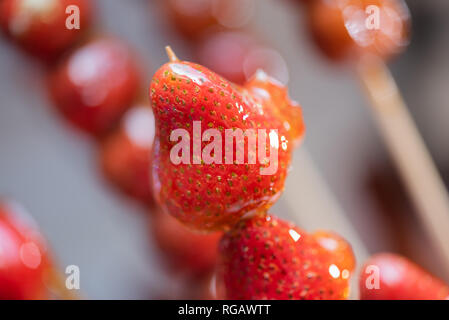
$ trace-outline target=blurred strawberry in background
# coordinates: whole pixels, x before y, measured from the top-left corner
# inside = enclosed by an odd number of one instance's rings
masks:
[[[44,282],[47,275],[47,268],[49,264],[46,245],[43,238],[39,233],[34,223],[24,210],[17,204],[0,200],[0,299],[16,300],[43,299],[48,298],[47,289]]]
[[[211,0],[194,0],[190,1],[176,0],[164,0],[162,1],[166,8],[169,18],[177,30],[179,32],[188,38],[193,39],[197,38],[202,32],[212,26],[216,25],[217,21],[213,16],[211,10]]]
[[[75,43],[89,27],[91,20],[92,2],[88,0],[3,0],[0,3],[0,24],[5,34],[26,51],[36,56],[49,62],[56,58],[56,57]],[[71,11],[66,12],[67,7],[75,5],[79,10],[79,29],[68,29],[65,21],[74,22],[70,17]]]
[[[126,45],[118,40],[110,38],[97,38],[78,48],[62,61],[63,62],[52,70],[49,77],[50,93],[59,111],[71,122],[84,131],[97,136],[103,134],[114,126],[123,114],[132,104],[138,92],[139,86],[139,77],[133,53]]]
[[[199,63],[203,65],[231,81],[240,84],[244,84],[247,80],[253,76],[258,69],[262,69],[269,75],[275,78],[284,84],[288,83],[288,70],[285,62],[281,55],[276,51],[265,46],[255,37],[245,32],[230,31],[206,33],[198,44],[197,49],[197,55]]]
[[[248,24],[254,12],[255,0],[192,0],[188,1],[182,0],[163,0],[168,16],[178,31],[190,40],[198,40],[202,35],[202,33],[210,29],[231,29],[242,28]]]
[[[199,44],[197,51],[198,62],[229,80],[242,85],[246,80],[244,68],[245,61],[252,50],[256,49],[258,44],[255,38],[246,33],[240,32],[218,32],[216,33],[208,34]]]
[[[353,58],[365,53],[375,54],[382,58],[387,59],[401,52],[409,44],[409,28],[410,18],[408,8],[402,0],[350,0],[346,1],[336,0],[318,0],[314,1],[308,1],[307,10],[308,25],[313,39],[317,45],[326,56],[334,60]],[[374,6],[379,9],[379,24],[368,27],[372,20],[367,20],[367,10]]]
[[[168,214],[160,212],[155,212],[151,222],[150,233],[163,254],[166,258],[169,265],[173,270],[186,275],[196,277],[203,277],[208,276],[216,266],[218,243],[222,234],[221,232],[209,233],[196,233],[188,229],[174,218]]]
[[[127,194],[149,204],[153,203],[150,173],[151,167],[150,155],[154,139],[155,129],[154,117],[151,107],[147,105],[136,105],[129,110],[124,116],[120,126],[116,131],[112,133],[102,142],[100,159],[103,171],[108,180],[112,182]]]
[[[362,269],[360,280],[360,295],[362,300],[436,300],[449,299],[449,287],[440,280],[436,278],[420,267],[404,257],[398,255],[385,253],[375,255],[368,260]]]

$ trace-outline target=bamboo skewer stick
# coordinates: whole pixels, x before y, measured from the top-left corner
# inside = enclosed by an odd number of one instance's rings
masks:
[[[284,193],[284,198],[290,210],[294,214],[296,222],[302,227],[310,231],[323,230],[331,230],[336,232],[345,238],[352,246],[357,262],[357,267],[353,274],[351,281],[351,298],[356,299],[359,291],[357,275],[360,274],[360,268],[362,263],[368,259],[369,255],[368,251],[353,225],[343,211],[332,193],[321,176],[313,161],[310,157],[304,146],[295,153],[295,164],[286,182]],[[301,199],[298,201],[299,194]]]
[[[421,137],[391,74],[384,62],[379,59],[367,58],[360,62],[357,69],[358,74],[372,104],[372,110],[383,137],[401,175],[404,183],[426,229],[448,270],[449,270],[449,198],[446,188],[430,155]]]

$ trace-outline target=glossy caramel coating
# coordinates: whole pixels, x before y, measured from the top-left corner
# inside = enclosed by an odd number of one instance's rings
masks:
[[[410,18],[408,8],[402,0],[319,0],[309,2],[306,7],[309,30],[314,41],[326,56],[333,60],[356,59],[366,54],[374,54],[385,60],[387,60],[401,52],[409,43]]]

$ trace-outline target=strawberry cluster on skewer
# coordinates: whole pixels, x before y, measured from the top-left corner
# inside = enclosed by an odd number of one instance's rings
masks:
[[[200,65],[179,61],[172,56],[172,61],[160,69],[153,80],[151,94],[156,121],[156,148],[152,147],[154,127],[150,108],[133,105],[133,98],[137,88],[137,77],[127,48],[113,40],[102,39],[91,41],[74,51],[51,72],[51,89],[58,108],[67,119],[83,130],[97,137],[107,136],[101,140],[101,159],[106,176],[128,194],[140,200],[147,206],[152,202],[152,189],[162,213],[157,213],[152,221],[153,235],[174,266],[193,273],[209,274],[215,267],[217,256],[220,255],[216,290],[221,298],[317,299],[348,298],[348,281],[354,266],[354,257],[348,243],[336,235],[323,232],[308,234],[302,230],[267,213],[268,208],[272,205],[282,191],[295,140],[301,139],[304,131],[300,108],[288,98],[284,87],[263,74],[259,74],[240,88]],[[279,171],[274,175],[264,177],[257,174],[257,167],[233,165],[228,167],[186,166],[173,166],[168,159],[167,149],[173,144],[167,140],[170,130],[181,127],[191,130],[188,126],[194,119],[225,129],[236,128],[255,128],[262,125],[279,130],[281,138]],[[214,249],[221,234],[194,233],[166,213],[172,215],[191,228],[203,231],[230,230],[222,239],[219,252]],[[150,185],[150,167],[153,167],[155,186]],[[155,157],[152,163],[148,155],[153,148]],[[244,274],[236,274],[237,270],[246,270]],[[40,274],[32,278],[39,282]]]
[[[285,87],[263,73],[259,73],[241,88],[200,65],[179,60],[168,47],[170,62],[164,65],[155,73],[150,88],[150,95],[156,121],[156,132],[153,162],[153,182],[156,201],[163,210],[191,228],[203,232],[220,230],[227,231],[220,243],[217,283],[219,298],[263,299],[344,299],[348,297],[350,276],[354,266],[354,258],[350,246],[340,238],[333,238],[328,234],[309,235],[296,227],[266,213],[282,192],[290,161],[292,148],[303,138],[304,130],[301,110],[298,104],[290,100]],[[179,141],[170,138],[172,132],[178,129],[184,129],[186,134],[193,137],[195,121],[222,132],[240,130],[271,128],[280,142],[275,147],[278,153],[277,171],[269,175],[260,174],[260,169],[268,167],[268,163],[257,164],[239,163],[237,157],[226,164],[199,162],[195,165],[189,162],[173,163],[172,151]],[[333,240],[337,247],[328,249],[325,244]],[[214,148],[213,153],[221,159],[224,155]],[[258,141],[271,138],[257,135]],[[203,142],[200,149],[206,148],[208,144]],[[218,147],[224,146],[225,142],[220,140]],[[193,156],[189,147],[187,157]]]

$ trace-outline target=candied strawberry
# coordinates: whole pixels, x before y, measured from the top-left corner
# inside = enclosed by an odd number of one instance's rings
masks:
[[[49,262],[45,242],[38,232],[32,221],[18,205],[2,201],[0,204],[0,300],[20,300],[43,299],[48,298],[44,279]]]
[[[360,294],[362,300],[438,300],[449,299],[449,286],[433,276],[411,261],[399,255],[386,253],[375,255],[368,260],[362,269],[360,280]]]
[[[294,144],[301,139],[304,133],[301,110],[297,103],[290,101],[285,88],[261,72],[255,78],[242,87],[229,82],[201,65],[174,60],[158,69],[152,81],[150,93],[156,120],[156,133],[153,163],[153,184],[156,200],[165,211],[171,214],[191,228],[206,230],[227,230],[243,216],[270,207],[278,198],[282,192]],[[253,130],[261,147],[256,146],[247,152],[250,138],[244,139],[246,147],[241,149],[242,143],[237,146],[236,139],[230,140],[229,136],[234,133],[243,135],[248,130]],[[218,135],[214,144],[201,141],[201,134],[198,130],[214,129]],[[183,150],[181,161],[176,151],[182,141],[191,150]],[[231,144],[226,148],[226,133]],[[169,138],[179,133],[183,134],[177,138]],[[234,151],[226,157],[227,151]],[[207,135],[202,138],[207,141]]]
[[[309,29],[313,38],[324,54],[334,60],[357,57],[366,53],[376,54],[382,58],[387,59],[401,52],[409,42],[409,13],[406,4],[401,0],[317,0],[308,2],[307,11]],[[376,27],[370,15],[367,11],[369,6],[376,6],[379,10],[379,23]]]
[[[261,214],[248,219],[242,220],[230,231],[223,236],[219,248],[219,278],[223,285],[228,299],[346,299],[349,294],[349,279],[354,266],[354,258],[350,246],[342,239],[329,234],[318,233],[316,236],[308,234],[297,227],[274,216]],[[335,240],[334,244],[324,243],[329,240]]]
[[[139,78],[133,55],[128,47],[119,41],[111,38],[100,38],[91,41],[76,50],[51,72],[49,82],[51,95],[55,102],[57,107],[66,118],[81,129],[94,135],[101,135],[113,127],[125,111],[130,107],[138,92],[139,86]]]
[[[216,267],[217,258],[218,242],[222,235],[220,232],[205,234],[193,232],[187,228],[170,215],[157,211],[152,217],[151,230],[151,234],[160,249],[167,259],[171,268],[182,273],[196,277],[206,276]]]
[[[28,52],[45,60],[50,60],[55,58],[64,51],[76,42],[89,27],[91,18],[91,1],[87,0],[4,0],[0,2],[0,25],[9,38],[11,38]],[[71,5],[76,5],[79,9],[80,29],[70,29],[66,27],[66,20],[69,19],[72,12],[66,13],[66,8]]]
[[[100,158],[103,171],[108,179],[119,187],[126,193],[148,204],[152,204],[151,171],[151,164],[150,157],[154,139],[154,118],[152,110],[149,106],[142,105],[140,106],[135,106],[126,113],[119,128],[102,142]]]

